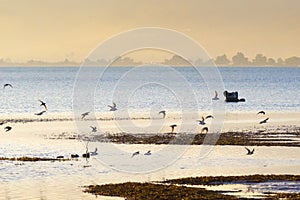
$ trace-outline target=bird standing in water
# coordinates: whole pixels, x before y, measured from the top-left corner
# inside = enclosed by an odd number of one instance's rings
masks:
[[[178,125],[174,124],[170,126],[171,128],[171,133],[174,133],[175,126],[176,128],[177,126]]]

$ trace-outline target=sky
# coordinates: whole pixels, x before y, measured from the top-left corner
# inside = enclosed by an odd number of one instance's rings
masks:
[[[239,51],[252,58],[259,53],[275,58],[282,57],[300,56],[300,10],[300,0],[228,0],[224,1],[216,0],[124,0],[30,0],[23,1],[19,0],[0,0],[0,59],[10,59],[15,62],[25,62],[32,59],[53,62],[67,59],[79,62],[86,58],[93,49],[112,36],[131,29],[143,27],[158,27],[176,30],[196,40],[208,53],[212,58],[225,53],[230,58]]]

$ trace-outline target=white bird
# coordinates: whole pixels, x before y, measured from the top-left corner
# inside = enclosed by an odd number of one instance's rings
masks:
[[[144,155],[151,155],[151,151],[149,151],[151,150],[147,151]]]
[[[219,100],[217,91],[215,91],[215,95],[213,99],[212,97],[212,100]]]
[[[110,105],[107,106],[111,108],[110,109],[109,111],[116,111],[117,110],[116,105],[116,103],[114,101],[112,106]]]

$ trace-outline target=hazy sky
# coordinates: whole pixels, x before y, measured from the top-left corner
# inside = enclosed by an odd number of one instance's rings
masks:
[[[0,0],[0,58],[7,58],[21,62],[31,59],[36,59],[48,61],[58,61],[66,58],[78,61],[82,60],[100,43],[111,36],[130,29],[148,26],[163,27],[176,30],[184,33],[198,41],[209,53],[213,57],[226,53],[231,58],[237,51],[241,51],[251,58],[258,53],[262,53],[269,57],[281,57],[300,56],[300,0],[227,0],[223,1],[217,0],[131,0],[39,0]]]

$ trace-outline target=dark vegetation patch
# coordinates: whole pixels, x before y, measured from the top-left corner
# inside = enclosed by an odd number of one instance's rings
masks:
[[[63,159],[53,158],[49,158],[33,157],[16,157],[12,158],[4,157],[0,157],[0,160],[16,161],[27,161],[31,162],[42,161],[70,161],[70,159]]]
[[[95,195],[110,196],[116,196],[123,197],[129,200],[133,199],[138,200],[136,199],[150,200],[157,199],[155,200],[183,199],[181,200],[188,199],[239,199],[235,197],[228,195],[224,195],[214,191],[209,191],[205,189],[201,188],[196,188],[181,186],[160,184],[148,183],[125,182],[127,183],[114,184],[98,185],[94,185],[86,186],[85,192],[91,193]]]

